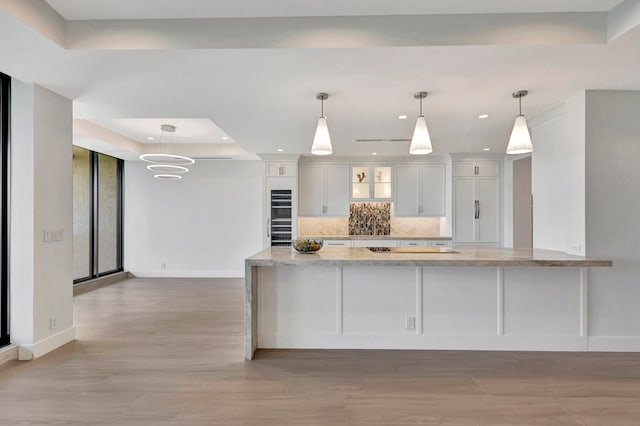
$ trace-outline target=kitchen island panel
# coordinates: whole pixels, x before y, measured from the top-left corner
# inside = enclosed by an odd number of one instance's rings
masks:
[[[423,329],[424,334],[441,335],[496,335],[498,314],[497,293],[498,272],[496,268],[468,267],[462,268],[436,267],[422,268],[423,281],[422,296],[422,307]]]
[[[505,335],[556,336],[580,335],[581,301],[581,273],[579,268],[504,268],[504,275],[505,284],[504,291],[504,329]]]
[[[415,334],[415,326],[408,331],[406,325],[406,317],[416,317],[416,275],[415,268],[397,267],[344,267],[343,272],[343,333],[348,334]]]
[[[266,267],[258,269],[258,281],[260,285],[258,292],[258,329],[258,343],[260,347],[280,347],[282,343],[278,340],[285,336],[315,335],[322,334],[336,334],[336,313],[338,309],[336,303],[336,268],[316,267],[301,268],[293,267]]]

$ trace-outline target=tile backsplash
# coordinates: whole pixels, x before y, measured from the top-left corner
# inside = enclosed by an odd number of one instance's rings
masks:
[[[350,203],[349,232],[350,235],[390,235],[391,231],[391,218],[390,214],[391,208],[390,202],[370,203]]]
[[[390,226],[388,234],[378,228],[378,235],[386,235],[402,237],[430,237],[449,236],[449,228],[445,217],[391,217],[389,221]],[[373,232],[369,233],[369,228],[364,226],[365,219],[362,216],[356,219],[364,229],[356,225],[353,227],[359,229],[359,233],[350,232],[356,229],[350,229],[350,217],[299,217],[298,222],[298,234],[302,236],[318,236],[316,237],[328,236],[337,237],[342,236],[346,237],[350,234],[361,235],[373,235]],[[388,213],[383,209],[383,216]],[[371,204],[369,203],[353,203],[356,204]],[[372,203],[375,204],[390,204],[388,203]],[[362,209],[355,208],[360,213]],[[389,211],[389,216],[392,209],[391,205]]]

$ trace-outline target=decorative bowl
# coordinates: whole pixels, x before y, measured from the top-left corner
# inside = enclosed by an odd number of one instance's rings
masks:
[[[292,246],[297,252],[302,253],[311,253],[316,252],[322,248],[323,244],[323,240],[319,239],[311,239],[303,238],[301,239],[296,239],[292,241]]]

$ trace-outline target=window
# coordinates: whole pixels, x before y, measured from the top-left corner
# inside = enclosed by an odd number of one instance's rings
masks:
[[[9,77],[0,72],[0,194],[0,297],[0,346],[5,345],[9,343],[9,328],[8,315],[9,311],[8,296],[8,210],[8,184],[9,152],[9,129],[10,107],[10,85],[11,81]]]
[[[123,270],[122,263],[122,179],[123,161],[110,156],[73,146],[73,227],[74,251],[73,255],[74,283],[77,283]]]

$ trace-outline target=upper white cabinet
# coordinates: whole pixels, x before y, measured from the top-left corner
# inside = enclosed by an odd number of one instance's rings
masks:
[[[301,216],[349,216],[349,166],[345,165],[306,165],[300,168],[299,177],[299,212]]]
[[[461,177],[473,177],[478,176],[491,177],[495,177],[500,175],[499,161],[495,160],[480,160],[476,161],[472,160],[462,160],[454,162],[454,176]]]
[[[351,166],[351,199],[354,201],[391,201],[393,197],[392,192],[392,166]]]
[[[266,173],[267,177],[295,177],[297,174],[297,162],[293,161],[267,161],[266,164]]]
[[[487,244],[500,244],[500,193],[499,162],[491,160],[481,161],[464,161],[454,162],[454,239],[456,243]]]
[[[295,177],[297,173],[297,163],[294,161],[266,161],[266,173],[267,177]]]
[[[404,164],[395,166],[395,216],[432,216],[441,217],[446,215],[446,164]]]

